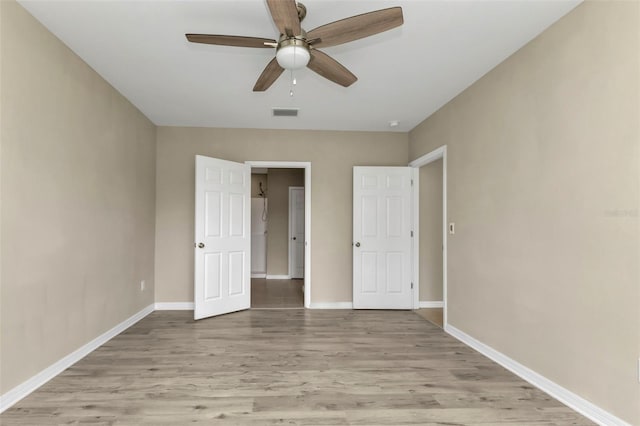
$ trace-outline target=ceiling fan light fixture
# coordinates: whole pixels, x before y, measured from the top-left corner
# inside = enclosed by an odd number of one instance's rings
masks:
[[[276,57],[270,60],[260,75],[253,88],[253,92],[262,92],[268,89],[285,70],[293,71],[305,67],[325,78],[343,87],[348,87],[357,81],[357,77],[333,58],[317,49],[321,47],[331,47],[368,37],[402,25],[404,21],[402,7],[391,7],[357,15],[335,21],[312,29],[308,34],[301,26],[301,22],[306,16],[306,7],[295,0],[266,0],[270,15],[280,35],[278,42],[272,39],[253,37],[209,34],[185,34],[189,42],[229,46],[260,48],[276,48]],[[292,71],[290,95],[293,96],[293,86],[296,82]]]
[[[307,45],[303,40],[295,39],[288,39],[282,42],[281,42],[276,54],[276,58],[279,65],[286,70],[293,70],[306,67],[310,59],[310,54]]]

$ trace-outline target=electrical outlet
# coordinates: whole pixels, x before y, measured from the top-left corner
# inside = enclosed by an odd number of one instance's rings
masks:
[[[145,290],[146,284],[145,280],[141,280],[140,283],[140,291],[143,292]]]

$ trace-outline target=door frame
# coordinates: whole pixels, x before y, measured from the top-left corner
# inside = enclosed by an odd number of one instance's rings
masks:
[[[304,217],[305,223],[305,239],[304,270],[304,304],[305,308],[310,308],[311,304],[311,162],[277,161],[246,161],[244,162],[252,168],[295,168],[304,169],[305,180],[304,184],[305,196],[305,213]]]
[[[289,186],[288,189],[288,273],[291,278],[293,275],[292,261],[293,255],[293,248],[292,239],[293,235],[292,224],[293,209],[292,198],[292,190],[301,190],[305,191],[305,186]],[[303,276],[303,279],[306,274],[306,270]],[[306,236],[305,239],[306,242]]]
[[[442,240],[443,294],[443,329],[446,329],[448,322],[447,311],[448,313],[447,290],[447,242],[448,230],[447,224],[448,220],[447,213],[447,145],[444,145],[410,162],[409,166],[414,168],[413,173],[414,184],[413,191],[413,226],[415,234],[413,241],[413,277],[415,285],[414,288],[414,309],[419,308],[419,234],[419,168],[440,159],[443,159],[442,176]]]

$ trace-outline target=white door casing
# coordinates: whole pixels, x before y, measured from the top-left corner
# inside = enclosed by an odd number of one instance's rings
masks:
[[[411,185],[412,169],[408,167],[354,167],[353,214],[353,309],[411,309],[413,304],[411,253],[412,240],[411,231]]]
[[[196,159],[195,200],[195,243],[194,318],[199,319],[250,308],[250,256],[251,252],[250,205],[251,169],[248,165],[197,155]]]
[[[311,231],[312,219],[311,215],[312,211],[311,207],[312,193],[312,171],[311,162],[285,161],[246,161],[251,167],[262,168],[299,168],[304,169],[305,197],[305,208],[304,212],[305,216],[305,226],[304,275],[304,304],[305,308],[312,308],[311,298],[312,288],[311,256],[313,244],[312,243],[312,233]]]
[[[304,257],[305,225],[304,220],[305,216],[304,212],[305,202],[304,187],[289,187],[289,274],[291,278],[298,279],[304,278]]]

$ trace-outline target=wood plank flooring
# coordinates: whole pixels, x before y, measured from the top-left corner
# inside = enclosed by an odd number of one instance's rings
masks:
[[[251,281],[251,309],[258,309],[289,308],[304,308],[304,296],[303,289],[304,280],[300,279],[289,279],[285,280],[269,279],[259,279],[253,278]]]
[[[443,308],[421,308],[414,311],[417,314],[428,321],[441,328],[443,328]]]
[[[519,425],[593,425],[591,422],[446,334],[442,330],[410,311],[293,310],[251,310],[195,322],[190,311],[157,311],[105,344],[0,416],[1,425],[52,425],[75,424],[106,425],[185,425],[189,424],[226,425]]]

